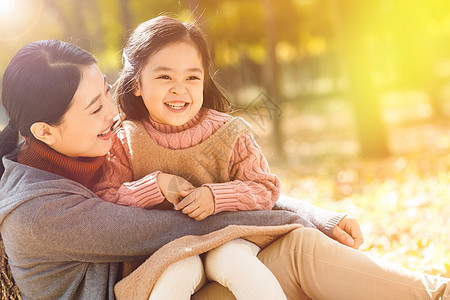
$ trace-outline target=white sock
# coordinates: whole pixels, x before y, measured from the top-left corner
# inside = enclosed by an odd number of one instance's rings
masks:
[[[265,300],[263,299],[271,300],[275,299],[280,300],[287,299],[277,279],[272,273],[256,256],[261,248],[252,243],[242,239],[235,239],[212,250],[207,253],[205,259],[205,270],[207,278],[218,282],[229,289],[238,300],[247,300],[252,299]]]
[[[198,255],[196,255],[171,264],[158,279],[150,295],[149,300],[185,300],[183,299],[189,300],[192,294],[194,294],[206,281],[204,273],[204,270],[202,261]]]

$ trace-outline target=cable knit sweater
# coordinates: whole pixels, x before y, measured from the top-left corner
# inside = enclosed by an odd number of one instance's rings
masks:
[[[269,166],[260,149],[254,140],[250,132],[245,132],[238,139],[233,149],[228,167],[228,173],[229,181],[222,183],[209,183],[204,185],[209,187],[213,193],[215,202],[215,212],[244,210],[271,209],[279,197],[280,191],[280,181],[275,175],[270,173]],[[133,172],[132,168],[130,146],[124,129],[120,128],[115,133],[113,140],[113,146],[106,160],[102,179],[93,189],[103,200],[123,205],[134,206],[149,208],[164,201],[164,197],[157,184],[156,178],[159,171],[149,174],[138,180],[133,181]],[[233,118],[229,115],[209,109],[202,109],[194,118],[184,125],[175,127],[158,123],[151,120],[141,122],[149,135],[158,145],[168,149],[185,149],[199,144],[206,140],[227,122]]]

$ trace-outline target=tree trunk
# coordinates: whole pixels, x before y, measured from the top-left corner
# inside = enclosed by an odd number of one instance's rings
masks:
[[[61,7],[54,1],[56,0],[45,0],[45,5],[50,8],[51,8],[57,12],[57,16],[64,29],[64,33],[63,34],[66,40],[71,40],[74,34],[73,27],[66,16],[65,16],[63,11]]]
[[[284,138],[281,126],[281,110],[280,106],[281,102],[281,96],[279,82],[279,66],[275,52],[277,41],[276,30],[276,26],[273,13],[274,8],[272,4],[273,0],[265,0],[265,15],[267,37],[266,42],[266,47],[268,55],[268,60],[263,69],[263,81],[268,93],[269,99],[264,100],[273,103],[266,103],[265,105],[270,110],[268,114],[271,120],[273,126],[272,137],[272,143],[276,156],[282,160],[285,160],[284,143]],[[271,105],[275,105],[275,107],[270,107]]]
[[[348,94],[354,109],[357,134],[361,149],[361,155],[368,158],[383,157],[390,154],[387,142],[386,130],[381,115],[380,92],[375,85],[372,79],[372,65],[369,46],[365,42],[367,38],[367,32],[380,21],[378,1],[362,1],[338,0],[338,4],[341,26],[341,32],[343,57],[348,79]]]
[[[128,39],[128,37],[132,29],[132,24],[130,11],[129,6],[129,0],[119,0],[120,2],[120,8],[122,16],[123,28],[122,26],[123,30],[122,35],[124,40]]]
[[[98,0],[91,0],[89,3],[92,18],[98,18],[99,21],[97,26],[95,26],[93,35],[95,43],[93,45],[93,50],[94,48],[96,53],[100,53],[104,51],[106,46],[105,35],[103,24],[101,18],[102,13],[99,6]]]

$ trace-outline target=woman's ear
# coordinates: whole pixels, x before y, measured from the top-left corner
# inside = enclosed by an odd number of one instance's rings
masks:
[[[47,145],[51,145],[55,144],[56,140],[54,129],[56,129],[44,122],[36,122],[31,125],[30,130],[34,137],[39,140],[47,144]]]

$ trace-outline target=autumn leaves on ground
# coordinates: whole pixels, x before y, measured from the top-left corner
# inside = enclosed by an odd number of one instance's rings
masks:
[[[392,155],[382,159],[365,160],[358,158],[358,146],[352,126],[350,110],[345,102],[335,101],[327,101],[323,104],[315,104],[309,107],[283,107],[283,124],[285,135],[285,148],[288,158],[287,162],[281,163],[274,155],[268,139],[269,127],[256,129],[257,140],[261,145],[270,162],[272,171],[279,176],[283,184],[283,192],[291,196],[309,201],[321,207],[350,214],[359,219],[365,238],[362,250],[379,257],[408,268],[436,275],[450,276],[450,117],[434,120],[428,116],[420,116],[424,108],[408,106],[400,100],[398,104],[389,103],[384,106],[384,113]]]

